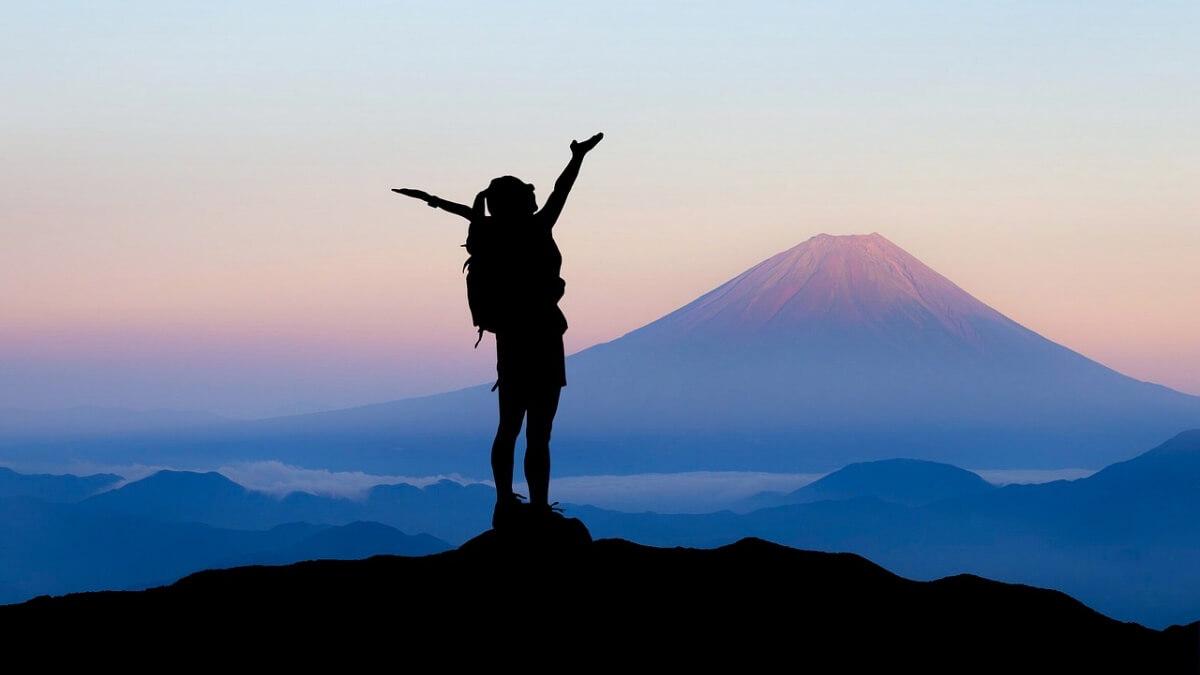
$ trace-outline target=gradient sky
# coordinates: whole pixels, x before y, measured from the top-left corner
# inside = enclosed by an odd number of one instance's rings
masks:
[[[0,407],[51,408],[78,405],[193,408],[233,415],[260,415],[371,403],[479,383],[493,377],[494,353],[487,341],[475,351],[461,270],[466,223],[388,191],[407,185],[466,202],[494,176],[513,173],[537,185],[542,199],[569,156],[568,142],[602,130],[607,137],[588,158],[555,234],[565,257],[569,352],[612,339],[677,308],[759,261],[815,235],[879,232],[989,305],[1043,335],[1131,376],[1200,393],[1200,2],[1081,1],[577,2],[348,2],[53,2],[0,5]]]

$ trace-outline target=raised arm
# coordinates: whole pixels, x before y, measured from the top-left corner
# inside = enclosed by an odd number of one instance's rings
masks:
[[[425,201],[429,207],[441,209],[464,218],[470,220],[483,213],[483,206],[482,193],[476,197],[475,204],[471,207],[434,196],[420,190],[408,188],[396,188],[391,191],[407,196]]]
[[[552,192],[539,212],[540,215],[551,228],[559,217],[568,195],[578,175],[584,156],[604,137],[601,132],[584,141],[572,141],[570,145],[572,156],[567,165],[556,181]]]

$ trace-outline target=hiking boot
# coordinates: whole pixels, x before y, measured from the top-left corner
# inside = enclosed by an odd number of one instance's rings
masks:
[[[559,502],[555,502],[551,504],[531,504],[527,505],[527,509],[530,513],[531,518],[546,520],[562,520],[566,517],[562,515],[563,509],[557,506]]]
[[[522,511],[528,513],[528,524],[531,534],[535,534],[541,546],[561,551],[568,549],[579,550],[590,545],[592,538],[585,525],[578,518],[565,516],[556,502],[551,504],[523,505]]]
[[[512,493],[505,499],[498,499],[493,511],[492,522],[492,528],[498,530],[510,528],[521,515],[520,510],[524,509],[527,505],[522,501],[524,497],[516,493]]]

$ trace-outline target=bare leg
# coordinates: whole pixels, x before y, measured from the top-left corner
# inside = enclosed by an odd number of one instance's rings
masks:
[[[536,506],[546,506],[548,502],[548,490],[550,475],[550,451],[549,446],[553,420],[556,414],[562,388],[555,386],[539,392],[530,397],[526,430],[527,445],[524,460],[524,470],[530,493],[530,504]]]
[[[510,500],[513,492],[513,482],[515,447],[525,413],[524,397],[501,386],[498,391],[500,420],[491,453],[491,462],[498,502]]]

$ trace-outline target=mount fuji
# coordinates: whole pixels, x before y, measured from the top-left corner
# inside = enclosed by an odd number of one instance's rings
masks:
[[[822,234],[769,258],[678,310],[619,338],[572,355],[552,441],[556,475],[714,470],[829,471],[853,462],[904,457],[978,468],[1102,468],[1200,423],[1200,398],[1127,377],[1021,326],[975,298],[879,234],[840,236]],[[406,474],[456,472],[476,477],[486,472],[498,407],[490,383],[454,392],[330,412],[217,425],[173,434],[109,437],[71,446],[77,452],[120,454],[137,461],[278,459],[302,466]]]
[[[977,467],[1099,467],[1200,423],[1200,398],[1129,378],[1033,332],[987,306],[879,234],[842,236],[819,235],[764,261],[680,309],[617,340],[579,353],[569,365],[569,376],[581,391],[563,397],[574,425],[592,435],[619,429],[659,437],[658,454],[704,456],[690,468],[831,469],[853,462],[903,456]]]

